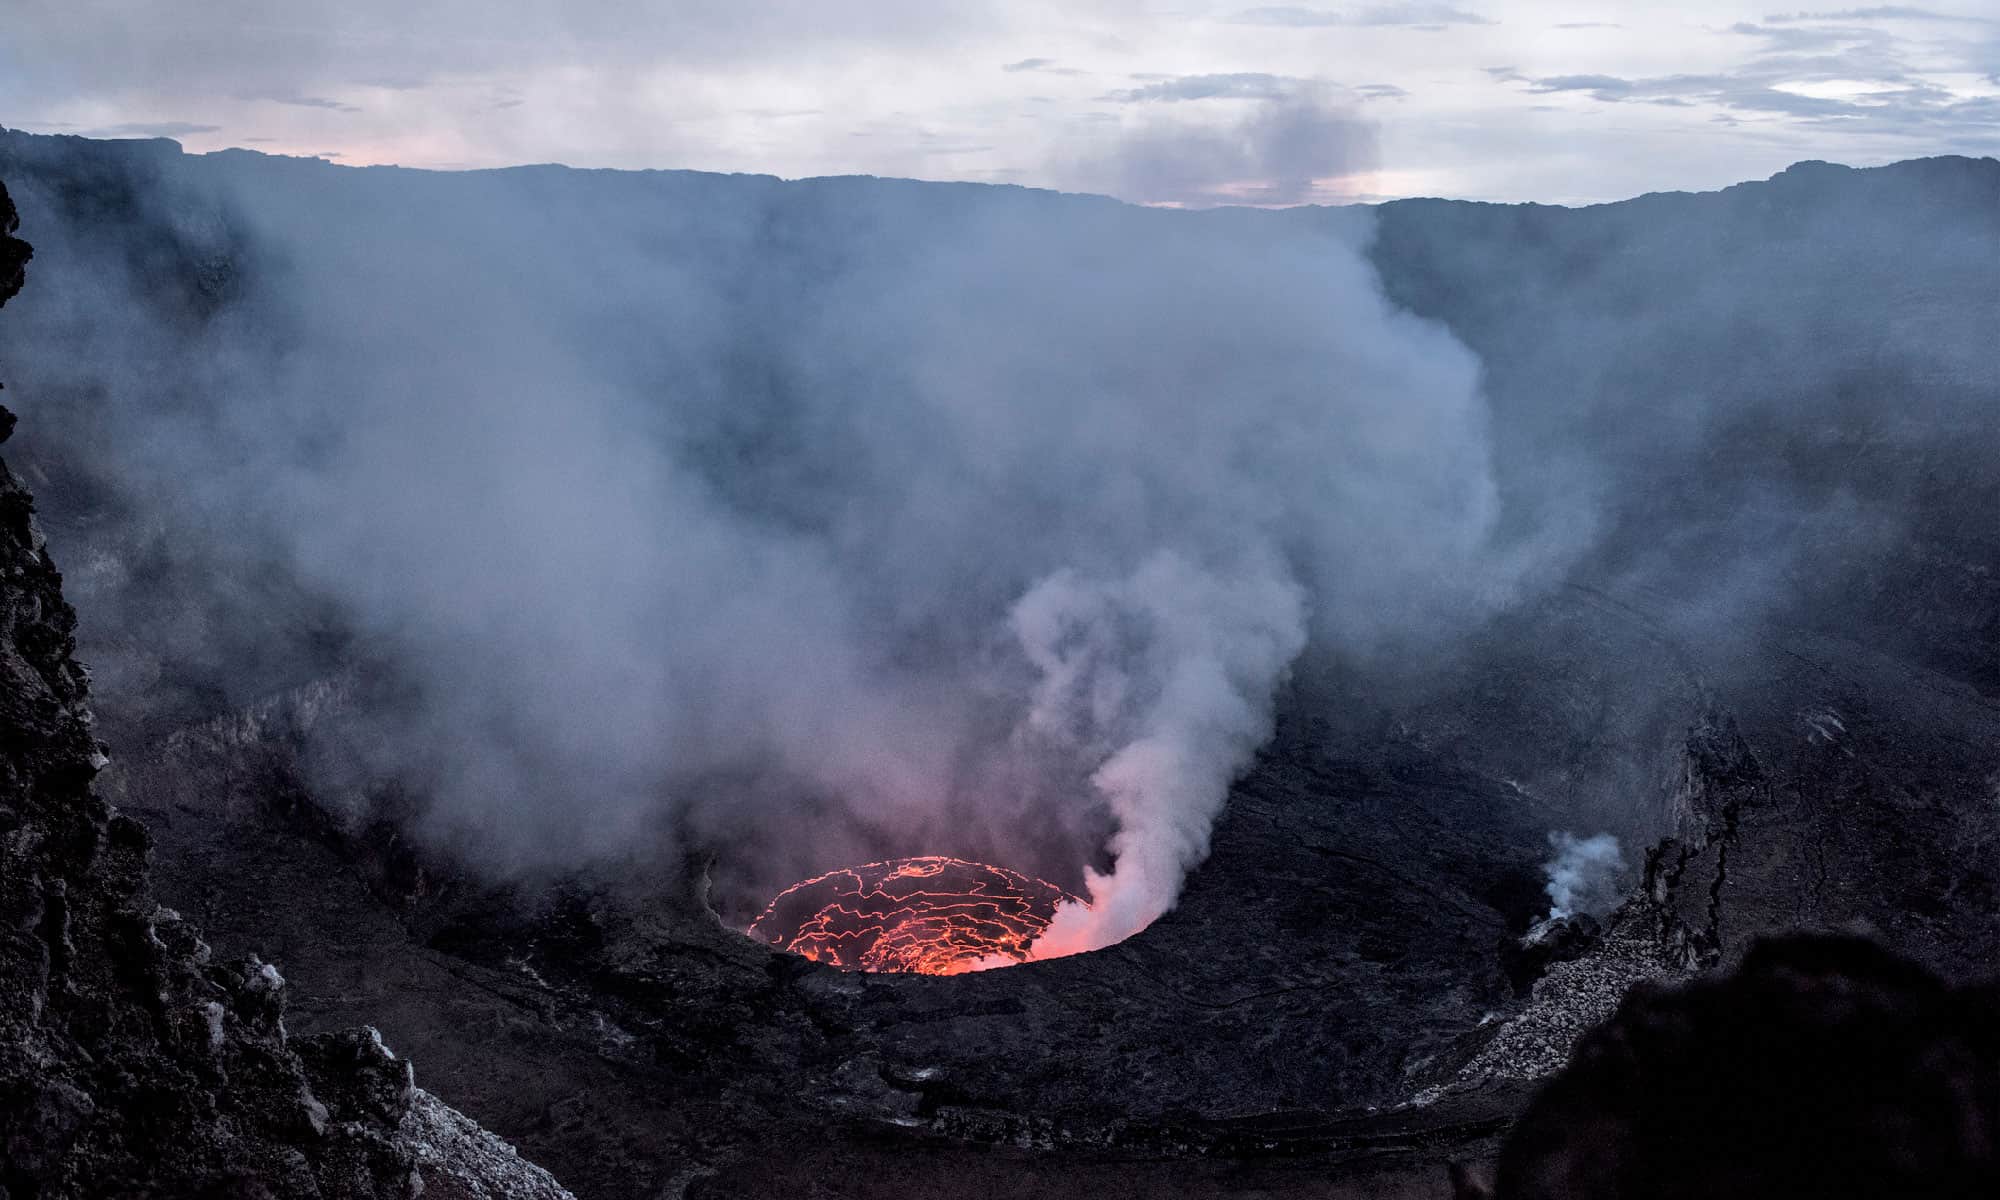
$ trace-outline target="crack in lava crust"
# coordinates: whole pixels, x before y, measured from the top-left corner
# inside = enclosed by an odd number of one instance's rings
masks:
[[[1026,961],[1031,946],[1048,926],[1059,904],[1081,902],[1052,883],[991,865],[940,856],[893,859],[837,870],[804,881],[778,894],[748,932],[782,950],[845,970],[949,975]]]

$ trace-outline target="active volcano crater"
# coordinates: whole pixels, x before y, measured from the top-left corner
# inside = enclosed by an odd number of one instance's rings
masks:
[[[1001,867],[942,855],[891,859],[836,870],[802,881],[780,893],[750,927],[751,935],[789,952],[845,970],[950,975],[1012,965],[1031,959],[1035,942],[1047,928],[1061,905],[1083,903],[1054,884]]]

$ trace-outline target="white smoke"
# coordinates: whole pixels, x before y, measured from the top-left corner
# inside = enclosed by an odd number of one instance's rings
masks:
[[[1544,864],[1545,890],[1551,904],[1547,920],[1561,920],[1580,913],[1602,913],[1615,905],[1620,895],[1619,882],[1625,864],[1619,840],[1607,832],[1581,839],[1568,832],[1555,831],[1548,835],[1554,856]]]
[[[1091,948],[1130,935],[1170,907],[1235,779],[1270,734],[1274,694],[1309,644],[1352,662],[1431,644],[1504,601],[1518,570],[1489,549],[1497,509],[1476,360],[1447,334],[1383,299],[1351,218],[1168,213],[1007,189],[528,170],[453,176],[237,156],[171,159],[139,197],[173,210],[137,232],[226,230],[235,274],[217,313],[168,312],[103,226],[71,229],[56,195],[30,175],[18,181],[40,274],[3,334],[21,398],[62,410],[26,427],[77,432],[69,452],[102,471],[189,561],[219,615],[243,577],[283,569],[336,608],[361,645],[403,673],[408,705],[355,719],[314,760],[342,780],[397,777],[431,799],[427,824],[503,870],[665,854],[684,838],[737,849],[718,866],[759,902],[798,878],[866,859],[933,852],[978,857],[1087,889],[1092,906],[1063,912],[1041,951]],[[147,645],[133,594],[80,594],[87,624]],[[258,611],[243,662],[282,663],[293,650],[285,621]]]
[[[1306,641],[1304,589],[1273,569],[1242,568],[1221,578],[1170,554],[1161,554],[1121,581],[1085,581],[1066,571],[1042,582],[1014,608],[1013,624],[1023,650],[1041,672],[1026,720],[1030,731],[1069,742],[1095,764],[1089,779],[1117,820],[1112,873],[1087,872],[1088,904],[1065,905],[1033,950],[1038,957],[1053,957],[1114,943],[1144,928],[1171,906],[1186,870],[1206,856],[1210,830],[1230,783],[1269,735],[1272,693]]]

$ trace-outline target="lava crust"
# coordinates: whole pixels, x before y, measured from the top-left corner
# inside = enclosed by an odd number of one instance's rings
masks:
[[[952,975],[1026,960],[1030,946],[1048,926],[1059,904],[1076,901],[1056,885],[995,866],[939,856],[893,859],[841,869],[803,881],[778,895],[751,927],[750,933],[784,950],[845,970]]]

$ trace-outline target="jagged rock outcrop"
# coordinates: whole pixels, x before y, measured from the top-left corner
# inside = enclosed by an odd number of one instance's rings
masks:
[[[514,1159],[502,1144],[415,1088],[409,1064],[395,1059],[372,1030],[291,1039],[284,1028],[286,981],[269,962],[219,955],[181,915],[156,903],[149,878],[147,830],[97,797],[91,782],[108,760],[94,735],[86,671],[74,658],[76,618],[34,518],[34,501],[0,461],[0,980],[0,1195],[10,1200],[205,1197],[359,1200],[566,1196],[545,1174]],[[19,290],[29,247],[12,237],[17,216],[0,186],[0,305]]]
[[[14,236],[20,222],[11,198],[0,189],[0,306],[4,304],[21,290],[25,277],[25,265],[32,256],[32,246]],[[4,442],[12,433],[16,420],[12,412],[0,405],[0,442]],[[0,390],[4,390],[4,383],[0,383]]]
[[[1507,1138],[1500,1158],[1496,1194],[1505,1200],[1718,1198],[1867,1196],[1983,1197],[2000,1193],[2000,990],[1991,985],[1953,986],[1920,965],[1862,938],[1819,935],[1757,942],[1734,974],[1674,988],[1633,989],[1611,1020],[1582,1039],[1571,1062],[1534,1101]]]
[[[25,278],[25,266],[32,256],[32,246],[14,236],[18,231],[19,219],[10,197],[0,191],[0,306],[19,293]]]

